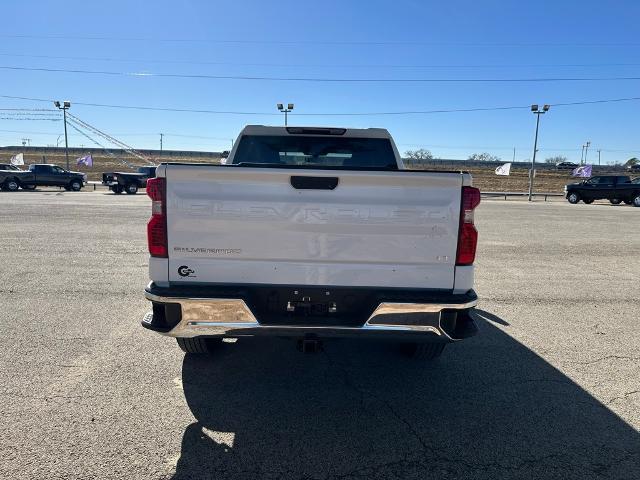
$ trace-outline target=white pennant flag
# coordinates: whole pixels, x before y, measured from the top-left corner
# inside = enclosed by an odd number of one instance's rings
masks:
[[[498,175],[509,176],[510,174],[511,163],[505,163],[504,165],[500,166],[495,169],[495,174]]]
[[[24,165],[24,162],[23,153],[19,153],[19,154],[12,156],[10,162],[13,165]]]

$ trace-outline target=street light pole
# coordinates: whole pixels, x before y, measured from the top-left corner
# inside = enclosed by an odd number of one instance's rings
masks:
[[[538,105],[534,103],[531,107],[532,113],[536,114],[536,126],[534,143],[534,147],[530,170],[529,175],[529,182],[528,201],[532,201],[533,193],[533,188],[535,163],[537,151],[537,146],[539,126],[540,116],[548,111],[550,107],[548,104],[543,105],[541,110]]]
[[[291,112],[294,108],[294,104],[291,103],[287,104],[287,108],[284,108],[284,106],[282,103],[278,103],[277,106],[278,110],[285,114],[285,128],[288,124],[288,121],[287,114]]]
[[[600,167],[601,163],[601,149],[599,149],[597,150],[598,154],[598,164]]]
[[[69,165],[68,142],[67,128],[66,111],[71,105],[70,101],[62,101],[62,106],[60,101],[54,101],[54,105],[59,109],[63,110],[64,124],[65,145],[65,149],[66,165],[68,171],[70,167]]]
[[[66,167],[68,171],[70,168],[69,162],[68,147],[68,136],[67,131],[66,110],[68,109],[64,108],[63,109],[64,125],[65,143],[65,147]]]

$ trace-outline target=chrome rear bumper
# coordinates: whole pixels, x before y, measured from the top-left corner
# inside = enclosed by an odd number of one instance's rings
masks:
[[[268,335],[299,336],[311,335],[322,337],[349,336],[381,336],[385,337],[428,336],[433,341],[451,342],[474,335],[478,331],[469,313],[477,303],[476,295],[461,296],[461,302],[425,303],[390,302],[381,302],[362,326],[349,326],[331,325],[329,318],[326,325],[284,324],[268,324],[260,323],[244,300],[237,298],[190,298],[158,295],[145,290],[145,297],[156,306],[171,305],[179,306],[179,321],[175,324],[162,325],[162,319],[154,317],[154,312],[147,313],[142,322],[143,326],[170,337],[225,336],[245,336]],[[163,314],[157,310],[159,316]]]

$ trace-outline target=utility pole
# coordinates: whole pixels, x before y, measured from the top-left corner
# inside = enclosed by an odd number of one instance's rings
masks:
[[[588,149],[591,143],[590,141],[587,141],[585,145],[584,158],[584,164],[588,163],[587,162],[587,159]]]
[[[284,108],[283,104],[278,102],[277,106],[278,110],[280,110],[285,116],[285,128],[288,124],[287,118],[287,114],[291,112],[294,108],[294,104],[291,103],[287,104],[287,108]]]
[[[597,150],[598,154],[598,164],[600,167],[601,163],[601,149],[599,149]]]
[[[514,146],[513,151],[513,160],[511,161],[515,162],[516,154],[516,149]]]
[[[70,101],[63,101],[61,107],[61,102],[57,101],[54,101],[54,105],[59,109],[63,110],[64,124],[65,145],[65,149],[66,163],[67,171],[70,167],[69,164],[68,143],[67,126],[66,113],[67,109],[69,109],[71,105]]]
[[[163,147],[163,135],[165,134],[161,133],[159,134],[160,136],[160,155],[162,155]]]
[[[543,105],[542,109],[539,108],[539,105],[533,104],[531,108],[532,113],[536,114],[536,125],[534,145],[531,167],[529,174],[529,184],[528,201],[532,201],[533,191],[533,187],[535,167],[535,162],[537,150],[537,146],[539,126],[540,115],[544,114],[549,110],[550,106],[547,104]]]

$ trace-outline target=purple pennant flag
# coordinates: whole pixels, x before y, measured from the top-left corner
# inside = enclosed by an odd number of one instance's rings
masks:
[[[583,165],[585,166],[580,166],[576,168],[572,171],[571,175],[575,177],[583,177],[587,178],[591,177],[592,173],[592,165]]]
[[[77,159],[77,166],[84,165],[88,167],[92,167],[93,163],[93,160],[91,154],[90,154],[83,157]]]

